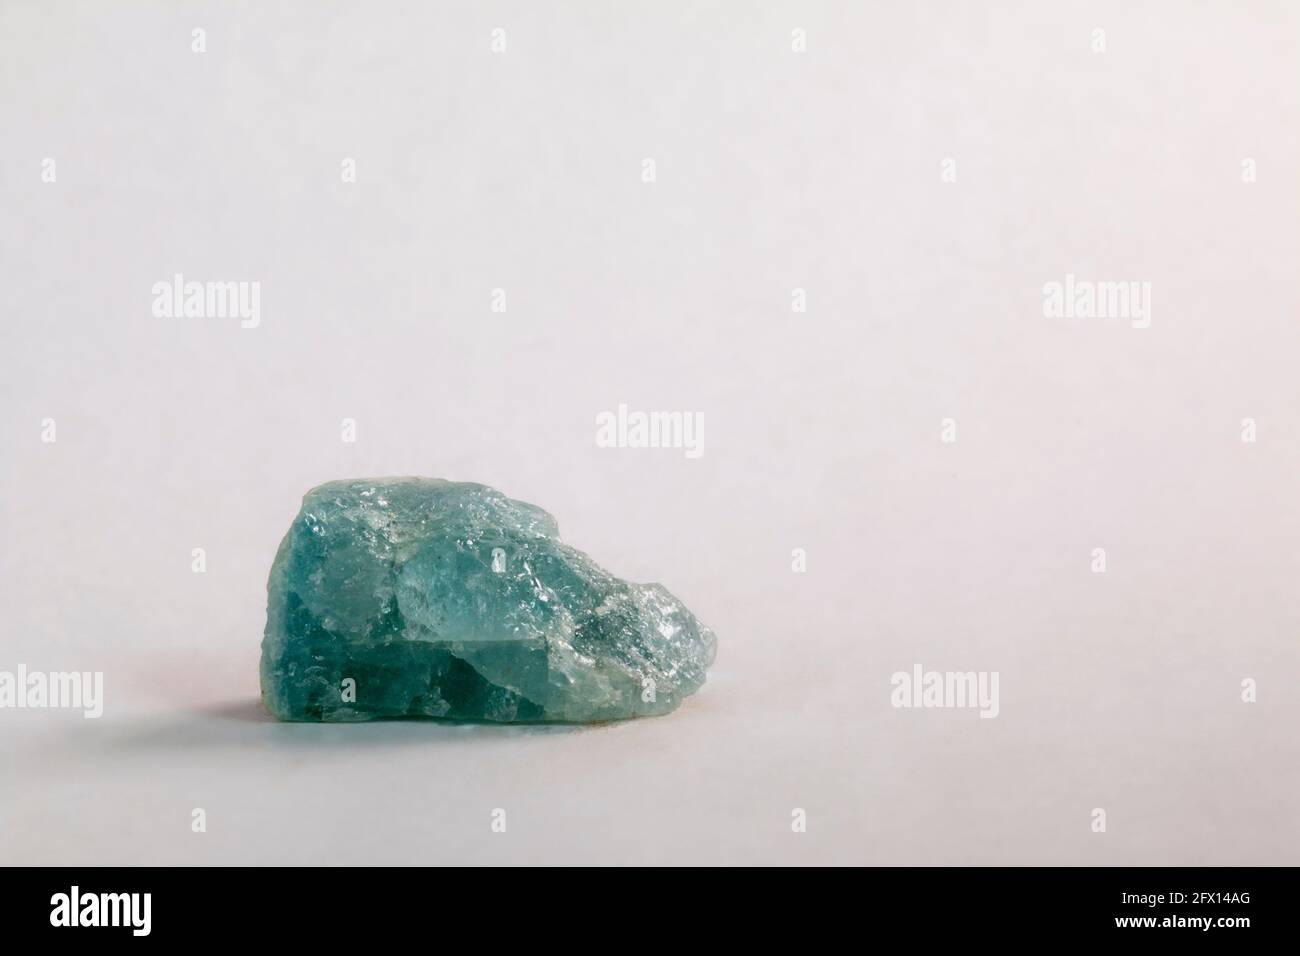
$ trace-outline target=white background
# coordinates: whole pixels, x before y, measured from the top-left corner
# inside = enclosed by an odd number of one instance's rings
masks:
[[[103,670],[106,714],[0,710],[0,860],[9,863],[850,863],[1247,864],[1300,862],[1300,600],[1298,224],[1300,12],[1288,2],[1005,3],[42,3],[0,2],[0,669]],[[554,512],[567,539],[622,576],[663,582],[718,632],[720,652],[706,688],[669,717],[592,728],[500,728],[430,724],[277,725],[259,711],[257,669],[269,563],[305,489],[326,479],[404,473],[481,481]],[[1001,716],[890,707],[890,674],[914,666],[1000,672]],[[1066,276],[1152,283],[1152,324],[1044,318],[1041,288]],[[596,448],[594,416],[618,406],[702,413],[705,453]],[[154,318],[151,287],[179,271],[189,279],[260,281],[262,321]],[[791,573],[791,549],[807,549],[808,572]],[[791,312],[793,288],[807,289],[808,313]],[[190,832],[192,808],[206,809],[207,833]],[[207,549],[207,573],[190,572],[194,547]],[[508,312],[490,312],[492,289],[506,289]],[[41,443],[41,419],[57,420],[57,442]],[[1258,422],[1258,442],[1241,442],[1242,418]],[[1258,702],[1241,702],[1242,679],[1258,681]],[[942,419],[956,419],[958,441],[940,442]],[[357,420],[357,442],[339,440],[344,417]],[[358,182],[340,181],[344,157],[356,159]],[[496,807],[507,809],[506,834],[488,828]],[[791,832],[794,807],[807,810],[807,833]],[[506,30],[507,52],[490,52],[492,29]]]

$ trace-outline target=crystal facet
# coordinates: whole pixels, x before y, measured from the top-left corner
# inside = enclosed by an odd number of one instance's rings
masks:
[[[629,583],[603,570],[583,553],[561,542],[555,521],[547,512],[483,485],[421,478],[332,481],[309,491],[276,556],[268,581],[268,619],[262,649],[261,676],[263,702],[273,715],[283,720],[350,721],[392,717],[427,717],[504,722],[559,721],[588,722],[667,713],[703,684],[717,644],[714,635],[661,585]]]

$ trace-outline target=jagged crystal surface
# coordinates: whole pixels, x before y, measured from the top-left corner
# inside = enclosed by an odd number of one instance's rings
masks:
[[[261,676],[263,700],[270,713],[283,720],[350,721],[390,717],[428,717],[492,721],[596,721],[667,713],[702,685],[716,649],[715,636],[661,585],[629,583],[603,570],[583,553],[561,542],[555,520],[539,507],[511,499],[485,485],[421,478],[334,481],[310,490],[277,553],[268,581],[268,618],[262,649]]]

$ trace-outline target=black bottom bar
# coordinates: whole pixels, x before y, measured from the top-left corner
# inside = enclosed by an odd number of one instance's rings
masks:
[[[806,932],[920,932],[928,945],[946,939],[989,942],[1107,937],[1152,942],[1210,939],[1223,943],[1291,935],[1295,925],[1297,880],[1294,869],[1177,868],[1157,869],[917,869],[729,874],[628,870],[614,877],[589,874],[346,868],[311,870],[257,869],[99,869],[5,869],[0,916],[8,940],[76,935],[79,944],[161,941],[241,942],[278,940],[334,946],[426,931],[438,924],[441,937],[453,926],[505,929],[493,947],[509,938],[509,927],[526,927],[551,938],[591,938],[592,925],[563,927],[557,921],[624,924],[628,938],[650,945],[674,911],[685,927],[700,921],[739,931],[790,928]]]

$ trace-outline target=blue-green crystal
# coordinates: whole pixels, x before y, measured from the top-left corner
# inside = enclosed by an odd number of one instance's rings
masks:
[[[277,554],[268,580],[268,619],[262,649],[261,676],[263,702],[274,716],[289,721],[351,721],[404,716],[507,722],[554,721],[587,722],[668,713],[702,685],[716,649],[716,637],[661,585],[629,583],[603,570],[583,553],[560,541],[555,519],[539,507],[511,499],[485,485],[419,478],[332,481],[309,491]]]

